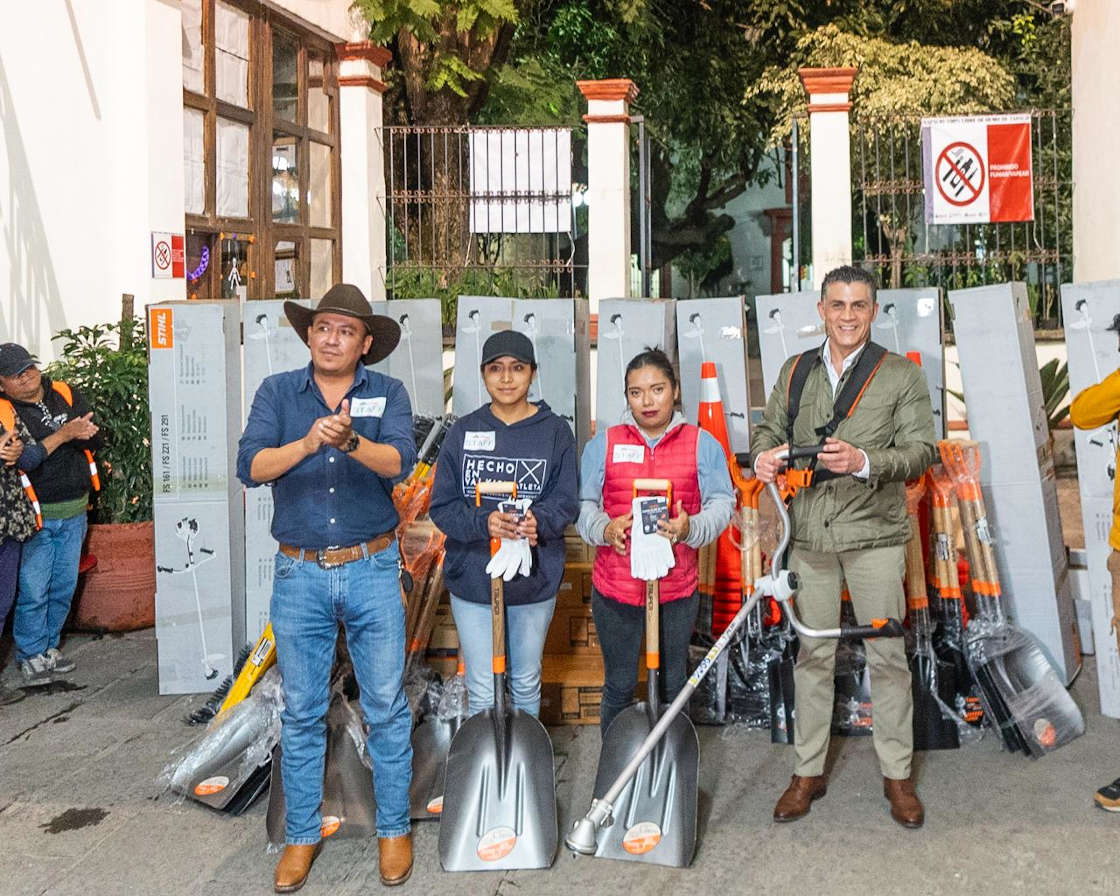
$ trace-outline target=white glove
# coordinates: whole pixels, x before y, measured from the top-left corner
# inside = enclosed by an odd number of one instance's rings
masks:
[[[675,564],[675,558],[670,541],[656,530],[656,518],[668,514],[668,504],[664,498],[656,499],[638,497],[633,499],[632,506],[633,519],[630,544],[631,574],[634,579],[649,581],[663,578]],[[661,506],[650,503],[657,500]]]
[[[485,569],[491,578],[501,578],[507,582],[513,579],[520,569],[522,558],[518,539],[501,538],[499,550],[490,559]]]
[[[530,575],[532,568],[532,553],[528,540],[524,538],[502,538],[500,547],[486,566],[487,573],[493,578],[501,577],[506,583],[519,574],[526,576]],[[524,514],[533,502],[528,498],[520,498],[515,500],[519,513]]]

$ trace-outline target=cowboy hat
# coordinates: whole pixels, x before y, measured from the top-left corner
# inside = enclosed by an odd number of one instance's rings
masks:
[[[373,338],[370,349],[362,357],[363,364],[374,364],[388,356],[396,347],[400,338],[400,328],[396,321],[386,316],[374,314],[369,303],[359,288],[350,284],[340,283],[333,286],[327,291],[314,309],[308,308],[292,301],[286,301],[283,306],[286,317],[303,342],[308,344],[308,329],[315,315],[321,313],[333,313],[353,317],[362,321]]]

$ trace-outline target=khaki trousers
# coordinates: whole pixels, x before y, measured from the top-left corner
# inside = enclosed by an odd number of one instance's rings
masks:
[[[800,619],[812,628],[834,628],[839,625],[842,579],[848,587],[857,620],[863,625],[876,618],[892,617],[900,620],[906,615],[903,582],[905,566],[904,545],[836,553],[824,553],[794,547],[789,564],[801,583],[794,603]],[[873,707],[873,742],[884,777],[899,779],[910,777],[913,747],[911,678],[903,638],[866,639],[865,643]],[[795,668],[795,731],[796,775],[817,776],[824,774],[833,711],[836,640],[802,638]]]

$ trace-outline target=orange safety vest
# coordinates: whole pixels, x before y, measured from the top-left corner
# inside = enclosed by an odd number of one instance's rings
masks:
[[[37,528],[42,528],[41,507],[33,487],[25,473],[21,469],[20,474],[22,486],[35,512]],[[0,422],[8,429],[14,432],[16,430],[14,406],[9,399],[0,398]],[[99,475],[94,457],[91,451],[87,449],[83,449],[88,465],[92,487],[94,491],[100,491],[101,485]],[[65,382],[52,380],[52,388],[73,409],[73,393],[71,387]]]
[[[37,530],[42,528],[42,522],[41,507],[34,489],[27,476],[22,470],[18,470],[23,490],[33,509],[35,516]],[[8,432],[17,432],[14,407],[11,402],[5,399],[0,399],[0,422]]]

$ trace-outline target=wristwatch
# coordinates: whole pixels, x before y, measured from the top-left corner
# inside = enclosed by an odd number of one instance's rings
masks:
[[[343,454],[348,454],[356,450],[359,444],[359,437],[357,433],[352,432],[349,440],[339,449]]]

